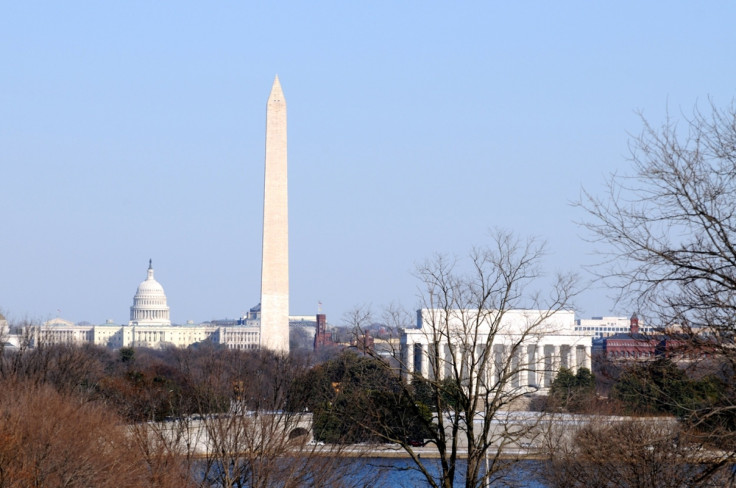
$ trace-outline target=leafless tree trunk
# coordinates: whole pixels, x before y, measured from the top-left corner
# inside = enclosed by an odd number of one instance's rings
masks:
[[[187,488],[199,486],[199,481],[197,477],[197,459],[195,449],[203,434],[187,416],[171,421],[135,423],[128,426],[129,435],[139,451],[141,456],[141,461],[147,471],[150,486],[158,488]]]

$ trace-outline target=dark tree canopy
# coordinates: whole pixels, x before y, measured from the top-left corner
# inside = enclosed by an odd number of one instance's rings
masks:
[[[314,434],[316,439],[331,443],[383,442],[391,438],[421,440],[428,436],[427,426],[431,421],[431,414],[428,407],[420,403],[416,403],[402,383],[397,373],[380,360],[351,351],[345,351],[338,357],[312,368],[306,375],[295,380],[291,408],[296,410],[303,406],[314,413]]]
[[[595,377],[589,369],[580,367],[575,375],[569,368],[561,368],[553,382],[550,389],[549,397],[554,407],[559,407],[574,412],[583,410],[595,397]]]
[[[707,375],[699,379],[690,379],[686,372],[669,359],[660,358],[655,361],[632,365],[625,369],[611,391],[611,397],[622,402],[628,413],[639,414],[669,414],[691,421],[716,406],[724,396],[731,396],[731,388],[720,379],[712,375]]]

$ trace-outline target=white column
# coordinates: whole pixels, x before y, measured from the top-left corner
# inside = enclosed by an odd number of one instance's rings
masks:
[[[536,384],[539,388],[544,386],[544,379],[546,364],[545,366],[544,347],[545,346],[537,344],[535,352],[536,376]]]
[[[496,383],[495,378],[496,374],[495,353],[493,344],[488,348],[489,356],[487,359],[486,382],[489,388],[493,387]]]
[[[485,369],[478,369],[477,373],[479,378],[486,387],[490,387],[491,383],[490,366],[492,362],[489,354],[488,343],[483,343],[477,347],[481,350],[478,354],[478,360],[480,360],[480,354],[484,355],[485,365]]]
[[[444,374],[445,370],[445,349],[446,345],[441,342],[437,344],[438,364],[437,365],[436,378],[435,379],[439,381],[443,380],[445,376]]]
[[[407,381],[410,381],[414,368],[414,344],[407,340],[406,347],[406,355],[405,362],[406,362],[405,366],[407,377]]]
[[[506,347],[503,343],[498,345],[494,345],[493,353],[494,369],[494,380],[502,381],[500,376],[504,374],[503,370],[507,363],[506,352]],[[500,369],[496,366],[500,366]]]
[[[453,378],[454,372],[452,371],[454,363],[454,358],[456,357],[457,349],[450,343],[444,345],[445,357],[445,363],[443,367],[443,376],[449,378]]]
[[[421,352],[420,354],[421,358],[421,374],[423,378],[428,379],[429,377],[429,356],[428,345],[424,344],[420,344]]]
[[[521,384],[522,380],[521,379],[520,367],[522,363],[522,351],[516,350],[511,350],[510,352],[511,356],[509,360],[512,372],[511,381],[511,387],[518,388]]]
[[[527,371],[524,379],[525,385],[527,387],[531,385],[536,384],[536,373],[537,369],[536,364],[536,359],[535,355],[536,351],[536,346],[525,346],[524,352],[525,356],[526,366]]]

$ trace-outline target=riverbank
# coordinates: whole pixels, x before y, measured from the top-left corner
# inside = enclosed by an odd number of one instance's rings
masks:
[[[317,455],[348,457],[398,458],[411,458],[410,454],[398,445],[391,445],[371,446],[360,445],[356,446],[345,446],[338,448],[331,446],[316,446],[312,452]],[[548,456],[543,454],[539,449],[505,449],[500,452],[498,457],[502,459],[546,460]],[[433,447],[417,447],[411,449],[418,457],[430,459],[436,459],[440,458],[438,450]],[[460,459],[467,459],[467,449],[458,449],[457,456]],[[489,452],[492,456],[496,457],[496,450],[492,448]]]

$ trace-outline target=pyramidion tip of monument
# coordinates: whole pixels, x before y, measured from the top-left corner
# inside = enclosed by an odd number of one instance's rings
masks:
[[[274,80],[269,98],[272,99],[278,99],[282,100],[283,98],[283,93],[282,89],[278,75],[276,75]]]

